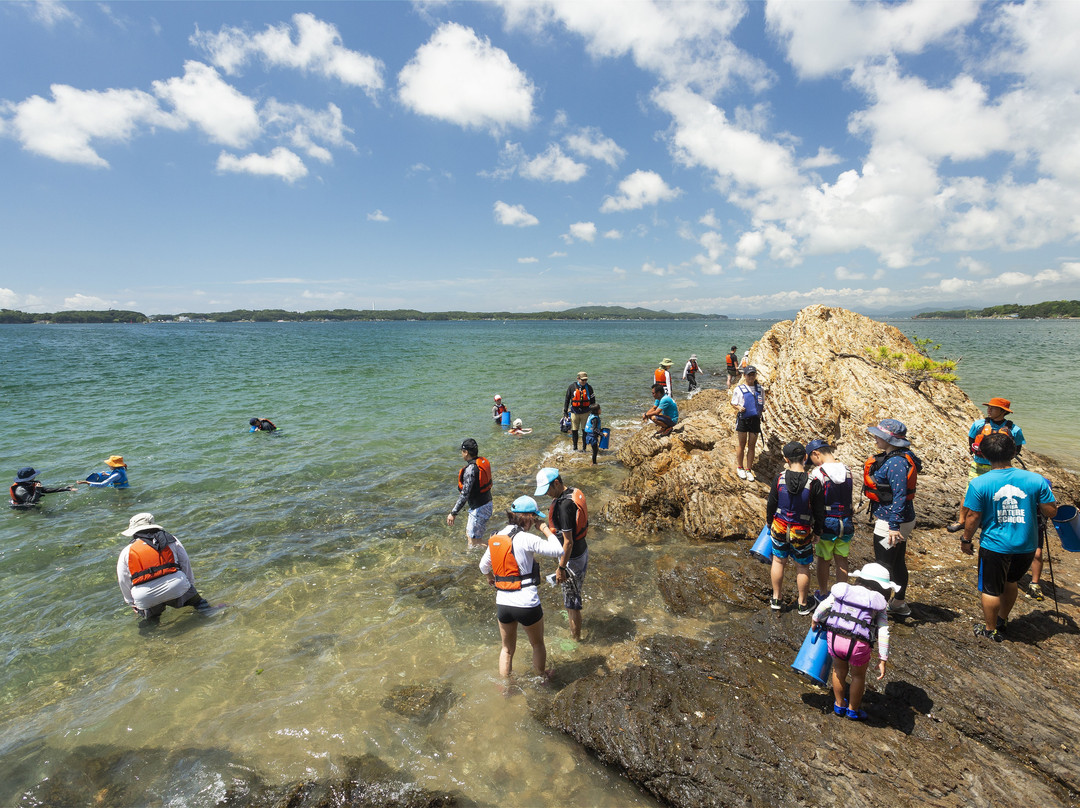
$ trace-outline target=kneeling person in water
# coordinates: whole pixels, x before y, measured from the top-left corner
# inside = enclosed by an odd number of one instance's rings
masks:
[[[158,622],[167,605],[176,608],[191,606],[204,615],[215,609],[196,591],[190,561],[186,552],[179,540],[156,524],[152,513],[140,513],[131,517],[128,528],[120,534],[133,539],[118,555],[117,576],[124,601],[131,606],[137,615],[152,624]]]

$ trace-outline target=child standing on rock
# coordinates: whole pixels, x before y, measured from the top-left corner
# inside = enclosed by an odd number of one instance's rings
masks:
[[[812,629],[824,623],[828,652],[833,659],[832,680],[835,715],[858,721],[865,720],[868,714],[861,709],[872,648],[876,638],[879,658],[878,681],[884,677],[889,650],[887,598],[901,587],[890,580],[888,571],[881,564],[871,563],[848,575],[849,583],[835,583],[828,596],[818,605],[812,619]],[[849,696],[844,698],[845,685],[849,672],[851,677]]]

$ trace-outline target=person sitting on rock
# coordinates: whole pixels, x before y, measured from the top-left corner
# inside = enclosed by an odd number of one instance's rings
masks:
[[[652,385],[652,391],[654,398],[654,404],[642,415],[642,421],[651,421],[659,427],[655,437],[662,437],[670,434],[674,426],[678,422],[679,416],[677,404],[671,396],[665,392],[664,385],[658,382]]]
[[[769,608],[779,611],[782,607],[781,594],[786,563],[789,557],[795,561],[797,572],[798,610],[800,615],[810,615],[816,603],[809,591],[809,571],[814,555],[814,544],[822,534],[825,518],[825,500],[821,482],[810,477],[805,470],[806,450],[800,442],[790,442],[783,447],[786,470],[780,474],[770,490],[765,517],[772,536],[771,582],[773,593]]]
[[[837,583],[817,608],[812,619],[812,629],[824,623],[828,651],[833,660],[832,683],[834,698],[833,714],[853,720],[865,720],[868,714],[860,708],[865,689],[866,674],[876,634],[879,663],[878,681],[884,677],[889,653],[889,635],[887,611],[887,600],[899,587],[889,579],[888,571],[882,565],[871,563],[850,574],[851,581]],[[850,672],[851,679],[849,694],[845,697],[845,682]]]
[[[811,441],[806,447],[807,456],[813,466],[809,477],[822,483],[825,502],[825,514],[824,529],[815,547],[818,594],[829,592],[829,568],[835,564],[837,582],[843,582],[847,579],[850,542],[854,532],[852,499],[853,491],[853,482],[850,470],[843,463],[836,461],[833,455],[834,448],[826,440],[818,438]]]

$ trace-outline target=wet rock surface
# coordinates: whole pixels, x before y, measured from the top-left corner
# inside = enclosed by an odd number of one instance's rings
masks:
[[[388,696],[383,702],[384,707],[421,725],[428,725],[445,713],[452,705],[455,699],[454,695],[450,688],[427,685],[407,685],[393,688]]]
[[[726,391],[706,390],[681,405],[682,420],[671,436],[658,439],[647,429],[626,440],[619,456],[630,470],[623,491],[604,508],[608,521],[641,529],[681,529],[687,543],[667,543],[655,564],[656,583],[666,606],[687,630],[650,634],[645,628],[549,698],[534,698],[530,703],[538,720],[565,733],[665,803],[678,806],[877,805],[986,806],[1005,804],[1080,805],[1080,556],[1064,552],[1052,530],[1049,539],[1056,587],[1043,569],[1044,602],[1019,596],[1002,644],[972,634],[981,621],[975,559],[959,552],[958,537],[945,532],[966,485],[967,429],[982,413],[955,384],[933,381],[912,385],[864,358],[868,346],[913,353],[915,348],[897,329],[839,309],[814,306],[770,330],[750,351],[768,393],[755,484],[739,480],[734,471],[734,419]],[[892,646],[886,677],[878,683],[874,656],[863,706],[871,717],[864,724],[833,716],[831,690],[819,687],[790,669],[811,620],[795,612],[793,572],[786,574],[784,611],[769,610],[769,569],[747,553],[763,522],[768,481],[781,470],[780,447],[789,440],[826,436],[838,446],[837,457],[856,470],[875,448],[865,428],[887,416],[906,422],[915,452],[925,461],[916,502],[917,525],[908,547],[910,617],[891,624]],[[1080,480],[1049,459],[1024,451],[1027,468],[1048,475],[1061,503],[1080,501]],[[866,514],[861,512],[852,551],[852,570],[873,559]]]

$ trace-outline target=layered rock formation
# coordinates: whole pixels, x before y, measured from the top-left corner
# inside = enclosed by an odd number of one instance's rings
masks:
[[[614,523],[636,522],[648,527],[678,528],[693,538],[712,539],[753,536],[761,529],[769,484],[783,468],[780,448],[788,441],[825,437],[837,447],[836,457],[856,471],[876,447],[865,429],[888,416],[905,422],[914,452],[924,461],[916,506],[918,527],[942,527],[953,521],[966,484],[966,471],[970,458],[966,437],[971,423],[983,414],[955,383],[929,380],[914,384],[907,377],[872,360],[868,352],[883,346],[894,352],[916,354],[915,345],[898,329],[845,310],[817,305],[802,310],[794,320],[777,323],[751,348],[751,359],[767,392],[753,485],[738,478],[735,472],[734,412],[726,391],[706,389],[681,406],[681,421],[669,437],[657,439],[650,428],[625,441],[617,456],[631,470],[622,495],[611,502],[605,513]],[[1062,502],[1080,500],[1080,483],[1052,460],[1027,451],[1022,454],[1028,468],[1050,477]]]

